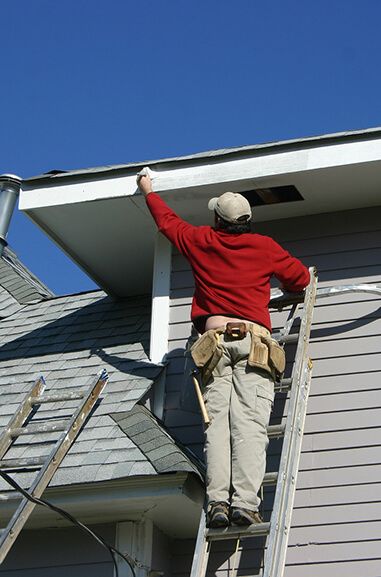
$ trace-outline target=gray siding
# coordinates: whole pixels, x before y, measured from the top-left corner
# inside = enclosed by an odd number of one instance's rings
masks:
[[[322,577],[328,575],[342,576],[381,577],[381,460],[381,355],[380,344],[381,322],[381,303],[375,296],[347,295],[330,299],[319,300],[316,307],[312,335],[311,355],[314,361],[313,379],[302,451],[285,577]],[[320,286],[381,282],[381,208],[372,208],[258,224],[258,232],[271,235],[287,249],[309,266],[318,266]],[[166,422],[173,434],[201,454],[202,433],[199,415],[180,408],[183,363],[182,350],[190,333],[189,316],[192,288],[192,277],[186,262],[179,254],[173,256],[169,344],[171,359],[168,375]],[[188,542],[175,547],[174,576],[185,574],[189,567],[193,544]],[[211,574],[228,575],[229,553],[227,543],[218,545],[217,553],[211,564]],[[248,574],[256,543],[246,543],[242,561],[243,575]],[[268,453],[268,469],[273,470],[279,456],[280,442],[271,442]],[[287,399],[278,399],[274,405],[273,422],[280,422],[287,409]],[[284,314],[273,314],[274,329],[282,325]],[[272,494],[270,490],[265,499],[265,512]]]
[[[100,545],[77,528],[68,527],[57,529],[26,530],[21,533],[0,569],[0,577],[68,577],[83,577],[89,575],[93,577],[113,577],[113,565],[109,553]],[[99,534],[110,544],[115,544],[115,525],[98,525],[91,528]]]

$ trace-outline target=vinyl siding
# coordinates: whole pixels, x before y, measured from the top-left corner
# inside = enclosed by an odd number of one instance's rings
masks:
[[[0,568],[0,577],[66,577],[70,572],[70,577],[82,577],[86,575],[93,577],[113,577],[113,565],[109,553],[93,539],[83,533],[80,529],[69,527],[52,529],[26,530],[22,531],[10,552]],[[98,525],[91,528],[111,544],[115,544],[115,525]]]
[[[284,577],[322,577],[328,575],[342,576],[381,577],[381,539],[380,535],[381,505],[381,349],[380,344],[381,322],[381,302],[375,295],[354,294],[317,300],[311,342],[311,356],[314,361],[313,376],[304,436],[291,533]],[[318,266],[319,286],[381,282],[381,207],[257,224],[258,232],[272,236],[294,255],[302,259],[307,266]],[[189,316],[192,291],[192,276],[185,260],[174,253],[172,270],[169,345],[171,362],[168,369],[166,423],[174,435],[202,455],[202,430],[199,415],[180,407],[183,364],[183,349],[190,333]],[[192,542],[184,542],[176,546],[173,576],[180,577],[189,570],[193,549]],[[210,564],[210,575],[229,576],[229,543],[220,543]],[[255,540],[245,541],[241,575],[254,575],[249,566],[255,557]],[[287,399],[278,395],[274,408],[272,422],[279,423],[287,412]],[[276,467],[281,445],[279,441],[271,441],[268,452],[268,471]],[[282,326],[286,314],[277,312],[272,318],[274,329]],[[265,512],[269,505],[274,489],[268,489],[265,499]]]

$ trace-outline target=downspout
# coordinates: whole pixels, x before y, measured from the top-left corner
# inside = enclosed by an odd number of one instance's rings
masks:
[[[6,239],[12,214],[19,195],[21,183],[21,178],[15,175],[9,174],[0,175],[0,257],[2,256],[4,248],[8,245]]]

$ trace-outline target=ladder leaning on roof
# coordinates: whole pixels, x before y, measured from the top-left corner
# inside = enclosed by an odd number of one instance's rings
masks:
[[[40,468],[28,491],[34,498],[40,498],[51,479],[78,435],[108,380],[107,372],[103,370],[95,378],[87,390],[71,391],[44,395],[45,382],[42,376],[35,383],[15,412],[0,438],[0,474],[5,469],[15,472],[23,471],[27,468]],[[5,455],[20,435],[60,432],[60,436],[46,457],[29,457],[17,459],[4,459]],[[17,509],[7,525],[0,533],[0,565],[11,548],[35,507],[34,503],[23,497]],[[38,423],[33,424],[33,418],[41,405],[71,401],[80,400],[72,417],[65,420],[38,421]]]
[[[273,337],[284,344],[298,341],[291,378],[282,380],[277,390],[282,392],[290,390],[289,406],[285,425],[268,426],[268,436],[275,439],[284,436],[279,471],[267,473],[263,481],[264,485],[276,484],[275,497],[270,522],[251,525],[247,527],[230,527],[222,529],[206,529],[206,517],[205,510],[202,511],[190,577],[205,577],[212,542],[219,540],[237,540],[237,549],[241,538],[267,536],[266,549],[261,577],[283,577],[284,570],[298,470],[311,376],[312,364],[308,354],[308,348],[315,298],[337,296],[353,293],[362,293],[375,294],[381,298],[381,286],[368,284],[335,286],[323,288],[318,288],[315,268],[310,268],[311,281],[303,296],[287,294],[278,289],[271,292],[270,308],[281,310],[292,303],[292,307],[284,327]],[[299,334],[290,334],[295,319],[300,316],[300,327]],[[300,315],[297,315],[297,309],[303,301],[303,308]],[[233,561],[232,577],[236,574]]]

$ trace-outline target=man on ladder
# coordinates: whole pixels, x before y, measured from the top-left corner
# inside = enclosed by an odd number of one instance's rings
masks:
[[[310,278],[308,269],[269,237],[251,233],[251,208],[249,202],[240,194],[228,192],[210,200],[208,207],[215,213],[215,226],[194,226],[179,218],[153,190],[148,172],[143,170],[137,181],[139,187],[146,199],[147,205],[160,231],[171,241],[190,263],[195,281],[191,318],[196,329],[202,335],[192,348],[193,359],[201,371],[204,388],[204,401],[210,420],[205,429],[205,455],[207,467],[207,526],[211,528],[226,527],[231,523],[235,525],[248,525],[260,522],[258,492],[264,478],[268,439],[266,430],[269,420],[274,394],[274,380],[284,371],[284,352],[271,338],[271,327],[268,305],[270,297],[270,279],[274,274],[288,292],[300,292],[308,285]]]

